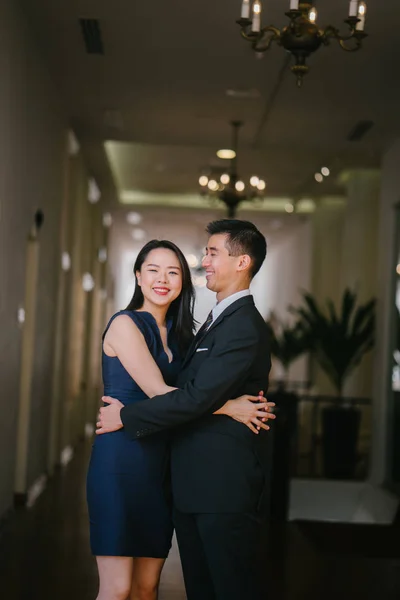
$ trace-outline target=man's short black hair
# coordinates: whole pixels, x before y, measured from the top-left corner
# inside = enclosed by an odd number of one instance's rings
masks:
[[[208,235],[227,234],[226,248],[231,256],[249,255],[252,261],[251,272],[251,277],[254,277],[260,269],[265,259],[267,252],[267,246],[266,239],[253,223],[248,221],[232,219],[221,219],[209,223],[206,229]]]

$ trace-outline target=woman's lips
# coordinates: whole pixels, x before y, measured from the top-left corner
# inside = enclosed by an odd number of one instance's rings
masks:
[[[164,288],[158,287],[157,288],[153,288],[153,291],[158,295],[164,296],[168,294],[170,290],[168,288]]]

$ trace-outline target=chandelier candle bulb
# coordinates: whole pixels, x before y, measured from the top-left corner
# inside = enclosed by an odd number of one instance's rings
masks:
[[[225,185],[229,184],[230,180],[230,178],[229,174],[225,173],[226,174],[222,174],[220,178],[221,183]]]
[[[359,0],[351,0],[350,2],[349,13],[349,17],[357,17],[358,13],[358,8]]]
[[[298,10],[299,6],[299,0],[291,0],[290,3],[290,10]]]
[[[250,0],[243,0],[241,10],[241,18],[244,19],[249,19],[250,15]]]
[[[265,181],[261,180],[260,179],[257,185],[258,190],[262,191],[265,190],[266,186],[266,185]]]
[[[365,20],[367,9],[366,5],[363,1],[359,4],[358,11],[358,18],[360,19],[355,28],[359,31],[363,31],[365,27]]]
[[[255,34],[256,33],[260,32],[261,26],[261,4],[262,3],[257,0],[255,1],[253,5],[253,11],[252,30]]]
[[[309,19],[311,23],[315,23],[317,19],[317,11],[315,7],[314,7],[310,9],[309,14]]]

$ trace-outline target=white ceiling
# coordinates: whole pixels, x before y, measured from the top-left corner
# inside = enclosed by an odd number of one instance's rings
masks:
[[[25,0],[40,37],[51,70],[64,98],[69,118],[80,139],[94,175],[103,189],[138,190],[147,192],[196,193],[200,168],[215,160],[215,150],[230,143],[229,119],[244,119],[239,157],[239,169],[245,178],[256,171],[267,180],[269,193],[275,196],[328,193],[337,193],[335,175],[344,168],[378,165],[382,150],[400,131],[398,107],[400,103],[400,57],[396,27],[400,20],[400,0],[368,0],[367,37],[362,51],[352,54],[341,51],[336,44],[321,49],[309,62],[311,69],[302,89],[298,90],[289,68],[279,86],[279,78],[286,56],[282,48],[275,47],[260,60],[256,59],[240,34],[235,21],[239,16],[241,0],[150,0],[56,0],[35,0],[34,6]],[[105,56],[86,55],[78,21],[80,17],[99,18],[105,49]],[[319,24],[339,25],[347,15],[349,0],[318,0]],[[264,0],[263,22],[285,25],[289,0]],[[354,125],[361,119],[371,119],[376,124],[361,143],[350,143],[345,139]],[[106,140],[122,142],[113,146],[119,161],[113,177],[103,146]],[[232,88],[253,89],[260,93],[253,99],[239,100],[228,97],[225,91]],[[320,186],[313,181],[313,173],[324,164],[332,168],[333,176]]]

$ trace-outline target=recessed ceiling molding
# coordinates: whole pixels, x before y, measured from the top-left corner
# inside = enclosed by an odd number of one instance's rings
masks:
[[[152,206],[182,208],[188,208],[208,210],[211,208],[222,212],[226,209],[218,203],[213,201],[207,202],[200,195],[194,194],[165,194],[149,193],[137,190],[126,190],[121,192],[119,197],[121,203],[127,205],[132,204],[138,206]],[[241,210],[260,212],[285,212],[285,206],[289,203],[293,203],[293,199],[288,197],[269,197],[263,200],[246,202],[241,203]],[[304,214],[312,213],[315,209],[315,204],[312,200],[308,200],[297,202],[296,212]]]
[[[298,213],[311,213],[315,211],[316,205],[315,201],[313,199],[305,198],[304,199],[300,199],[295,205],[297,214]]]
[[[338,209],[342,209],[346,206],[347,202],[346,197],[342,196],[325,196],[320,198],[318,202],[318,206],[321,207],[333,209],[337,208]]]
[[[345,186],[348,185],[354,176],[363,177],[367,181],[371,179],[374,180],[382,175],[380,169],[374,168],[353,168],[351,169],[346,169],[340,172],[337,179],[338,183]]]

